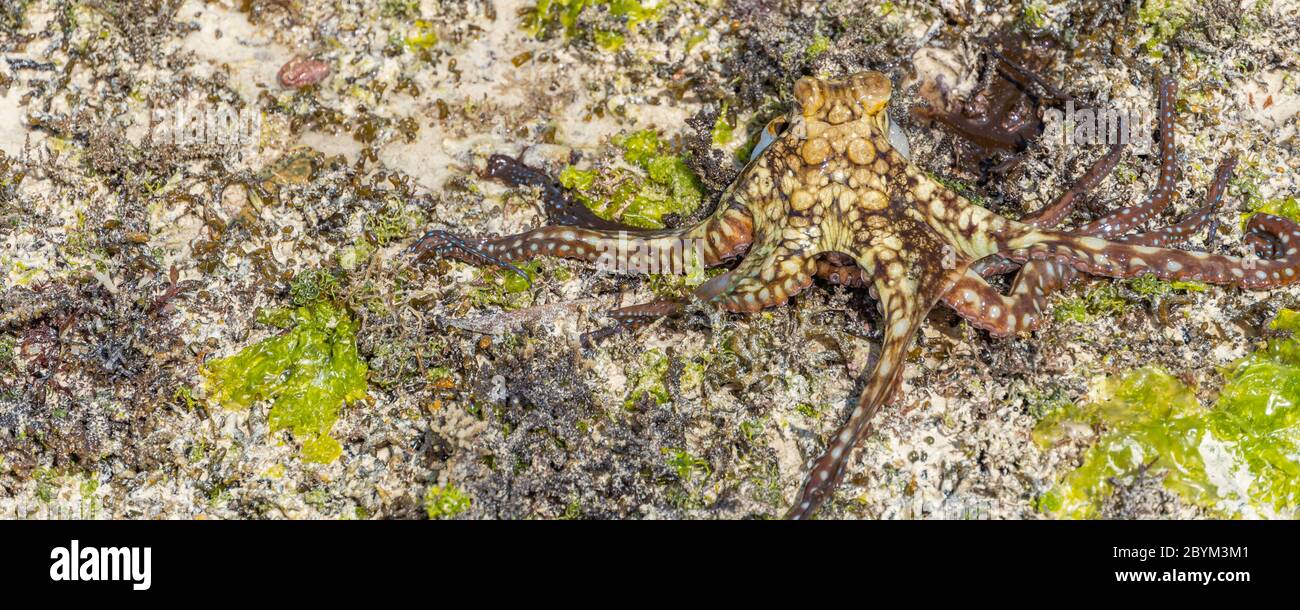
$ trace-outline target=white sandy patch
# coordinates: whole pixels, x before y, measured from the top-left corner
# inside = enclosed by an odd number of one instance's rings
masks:
[[[206,5],[198,0],[188,0],[178,12],[179,18],[192,20],[201,27],[181,41],[183,48],[194,52],[203,63],[197,64],[194,70],[204,77],[221,70],[229,70],[231,86],[246,100],[255,100],[262,90],[279,87],[277,77],[280,67],[294,56],[293,52],[264,36],[241,14],[217,4]]]
[[[17,87],[11,87],[7,95],[0,96],[0,150],[10,157],[17,157],[22,153],[27,137],[27,130],[24,126],[24,111],[19,105],[20,94]]]

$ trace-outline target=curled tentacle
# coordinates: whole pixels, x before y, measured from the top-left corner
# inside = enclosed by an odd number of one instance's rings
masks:
[[[744,253],[752,239],[752,218],[742,206],[722,206],[711,216],[695,226],[676,229],[649,230],[636,228],[599,218],[546,173],[503,155],[491,155],[484,176],[517,186],[533,186],[541,189],[550,225],[505,237],[467,239],[439,230],[429,232],[408,249],[418,261],[443,256],[477,265],[497,265],[527,277],[526,273],[510,263],[545,255],[577,259],[604,265],[611,270],[656,273],[686,273],[692,253],[700,255],[702,264],[711,266]]]
[[[1031,261],[1017,277],[1008,295],[1001,294],[971,269],[944,296],[943,301],[973,326],[989,332],[992,336],[1001,337],[1035,329],[1047,317],[1047,295],[1068,285],[1074,278],[1073,269],[1052,261]]]
[[[1072,266],[1076,271],[1108,277],[1129,278],[1149,273],[1163,280],[1188,280],[1223,285],[1230,285],[1253,290],[1265,289],[1293,281],[1300,268],[1300,253],[1295,246],[1300,243],[1300,225],[1281,217],[1261,213],[1253,216],[1247,226],[1247,240],[1255,246],[1257,254],[1276,258],[1245,258],[1113,242],[1091,237],[1058,232],[1039,232],[1023,239],[1024,245],[1016,244],[1006,255],[1014,260],[1056,260]]]
[[[436,230],[427,233],[406,251],[413,255],[417,261],[424,260],[434,257],[444,257],[481,266],[497,266],[507,269],[525,279],[531,288],[532,280],[528,274],[512,263],[489,252],[489,241],[481,239],[475,240],[467,240],[446,231]]]
[[[562,186],[560,182],[542,170],[534,168],[506,155],[494,154],[489,157],[483,176],[494,179],[512,186],[532,186],[541,190],[545,211],[550,225],[572,226],[593,229],[637,231],[636,227],[599,217]]]
[[[768,307],[782,305],[812,283],[812,273],[816,268],[814,260],[802,251],[790,251],[780,244],[774,243],[757,251],[750,251],[741,263],[729,273],[733,279],[724,289],[711,299],[724,309],[735,312],[755,312]]]
[[[1028,261],[1017,276],[1009,294],[1003,296],[979,277],[975,265],[944,298],[944,302],[974,326],[986,330],[996,337],[1033,330],[1046,319],[1046,295],[1068,286],[1077,276],[1078,271],[1064,262],[1049,259]],[[1205,204],[1175,225],[1145,233],[1131,234],[1120,238],[1115,242],[1145,246],[1169,246],[1182,241],[1212,221],[1236,162],[1236,155],[1229,155],[1218,166],[1213,183],[1207,192]],[[1267,238],[1267,230],[1249,233],[1247,239],[1257,244],[1262,256],[1273,258],[1282,254],[1275,246],[1279,240]]]
[[[1120,209],[1080,227],[1076,233],[1110,239],[1129,233],[1146,221],[1162,212],[1171,203],[1177,173],[1176,158],[1176,136],[1174,130],[1173,102],[1176,95],[1176,83],[1171,77],[1162,78],[1159,96],[1159,134],[1160,168],[1156,188],[1146,202]],[[1122,139],[1117,138],[1107,155],[1100,158],[1080,180],[1051,205],[1023,219],[1023,223],[1039,228],[1052,228],[1072,210],[1078,196],[1096,186],[1117,165],[1123,147]],[[975,269],[983,278],[1015,271],[1015,265],[1000,257],[990,257],[976,263]]]
[[[1078,180],[1053,203],[1022,219],[1021,222],[1039,228],[1051,228],[1057,226],[1073,211],[1077,198],[1095,187],[1113,171],[1121,157],[1124,147],[1123,140],[1117,140],[1111,147],[1106,154],[1096,160],[1079,180]]]
[[[510,268],[509,262],[526,260],[545,255],[576,259],[595,263],[609,270],[650,273],[685,273],[692,262],[690,256],[699,255],[702,265],[711,266],[744,253],[752,239],[752,225],[747,212],[737,207],[724,208],[693,228],[656,230],[594,229],[569,226],[546,226],[510,236],[485,239],[469,240],[441,231],[431,231],[409,249],[420,261],[436,256],[446,256],[474,264],[494,264]]]
[[[862,272],[852,258],[842,254],[833,252],[827,252],[816,259],[816,272],[812,275],[826,280],[833,284],[849,287],[860,287],[867,285],[867,280],[863,276]]]

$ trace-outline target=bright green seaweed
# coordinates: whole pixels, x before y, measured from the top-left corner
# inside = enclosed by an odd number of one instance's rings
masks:
[[[203,371],[211,393],[217,402],[228,408],[243,409],[260,400],[272,401],[269,422],[272,430],[290,430],[302,446],[303,460],[329,464],[341,455],[341,445],[328,434],[344,404],[367,397],[367,366],[358,355],[355,338],[356,325],[347,312],[328,301],[293,308],[266,310],[259,313],[259,321],[287,331],[244,348],[238,354],[209,363]]]
[[[1163,485],[1190,503],[1224,516],[1294,516],[1300,501],[1300,340],[1292,336],[1270,340],[1267,346],[1226,368],[1227,380],[1213,409],[1202,407],[1189,385],[1155,368],[1143,368],[1104,381],[1100,389],[1101,400],[1056,410],[1038,424],[1033,435],[1039,446],[1048,447],[1076,431],[1103,430],[1094,445],[1085,453],[1082,465],[1062,478],[1039,502],[1040,509],[1062,517],[1087,518],[1099,517],[1101,505],[1116,484],[1128,484],[1143,471],[1150,475],[1163,477]],[[1300,329],[1300,313],[1282,309],[1270,328],[1293,332]]]
[[[1242,225],[1244,227],[1249,218],[1258,213],[1265,213],[1285,217],[1292,220],[1300,220],[1300,198],[1293,196],[1291,197],[1281,198],[1257,203],[1251,206],[1251,210],[1241,216]]]
[[[639,228],[664,228],[663,217],[669,214],[688,215],[701,205],[703,194],[699,182],[681,156],[668,154],[666,145],[653,130],[641,130],[615,141],[623,150],[623,157],[626,162],[645,171],[649,178],[617,168],[603,171],[578,169],[572,166],[565,168],[560,175],[562,185],[574,192],[581,202],[602,218],[620,221]]]

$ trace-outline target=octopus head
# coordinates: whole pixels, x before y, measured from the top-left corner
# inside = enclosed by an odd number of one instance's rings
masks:
[[[801,114],[805,120],[818,120],[834,125],[864,119],[880,121],[885,115],[883,110],[887,107],[892,89],[891,81],[884,74],[874,71],[864,71],[839,79],[821,79],[810,77],[801,78],[794,86],[794,94]]]
[[[847,129],[861,133],[863,129],[874,130],[886,136],[892,146],[905,157],[909,156],[908,146],[901,130],[893,124],[886,109],[892,93],[892,85],[888,77],[877,71],[864,71],[839,79],[801,78],[794,84],[795,108],[788,117],[779,117],[770,122],[761,134],[759,142],[751,154],[751,161],[756,158],[774,141],[788,135],[801,141],[811,133],[821,133],[826,127]]]

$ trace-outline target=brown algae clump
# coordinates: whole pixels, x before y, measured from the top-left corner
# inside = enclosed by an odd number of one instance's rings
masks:
[[[1227,367],[1227,380],[1213,409],[1204,408],[1197,400],[1193,389],[1175,377],[1154,368],[1143,368],[1103,381],[1100,400],[1064,408],[1049,415],[1035,428],[1034,439],[1041,447],[1049,447],[1069,435],[1072,429],[1100,428],[1104,431],[1083,457],[1082,465],[1062,478],[1053,489],[1039,499],[1040,509],[1060,517],[1097,518],[1102,503],[1118,484],[1126,484],[1145,474],[1163,478],[1163,485],[1189,503],[1226,516],[1292,516],[1300,504],[1300,339],[1289,336],[1270,341],[1266,347]],[[1271,325],[1274,331],[1300,331],[1300,313],[1283,309]]]
[[[302,445],[302,458],[308,462],[331,463],[341,455],[341,445],[328,434],[344,404],[367,397],[367,367],[358,354],[356,344],[356,324],[346,311],[326,300],[311,305],[288,309],[265,310],[259,313],[259,322],[288,331],[244,348],[238,354],[209,363],[203,371],[216,401],[228,408],[244,409],[261,399],[272,401],[269,421],[272,431],[289,429]]]

